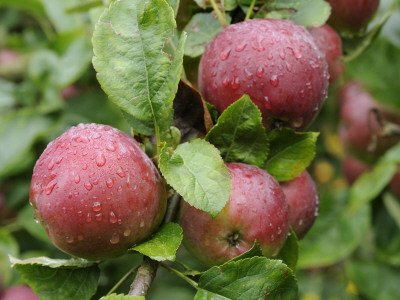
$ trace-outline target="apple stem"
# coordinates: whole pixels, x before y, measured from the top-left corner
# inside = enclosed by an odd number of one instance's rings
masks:
[[[160,263],[161,266],[170,271],[173,273],[174,273],[187,282],[195,288],[197,289],[198,287],[198,283],[191,279],[190,278],[179,271],[164,263]]]
[[[227,27],[227,23],[225,18],[224,18],[215,1],[216,0],[210,0],[211,5],[217,16],[223,28],[225,28]]]
[[[254,5],[255,7],[256,0],[252,0],[251,4],[250,5],[249,9],[245,17],[244,21],[248,20],[251,16],[251,14],[253,11]]]

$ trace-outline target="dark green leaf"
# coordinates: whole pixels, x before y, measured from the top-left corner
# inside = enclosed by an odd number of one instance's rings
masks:
[[[315,155],[315,150],[317,138],[320,133],[314,132],[297,133],[290,129],[277,129],[269,132],[268,135],[270,142],[270,150],[268,159],[264,167],[272,176],[279,181],[287,181],[297,177],[309,166]]]
[[[99,299],[102,300],[145,300],[145,297],[139,296],[140,297],[135,296],[131,296],[122,294],[112,294],[108,296],[104,296]]]
[[[174,34],[176,25],[172,8],[164,0],[144,1],[138,0],[132,1],[122,0],[115,1],[105,11],[96,25],[92,40],[94,47],[93,65],[98,73],[97,77],[102,87],[109,96],[110,100],[117,104],[120,108],[133,116],[129,123],[134,123],[133,129],[140,133],[149,135],[150,128],[154,134],[156,129],[166,130],[170,127],[172,120],[172,104],[179,82],[182,69],[183,49],[186,35],[182,34],[173,56],[164,52],[166,40]]]
[[[206,47],[209,43],[219,32],[223,30],[222,26],[218,19],[214,17],[211,13],[199,13],[194,15],[184,29],[187,33],[187,39],[184,50],[185,54],[191,57],[197,57],[203,54]]]
[[[39,16],[44,14],[44,8],[42,3],[41,0],[0,0],[0,7],[8,6],[9,7],[13,7],[17,9],[21,9]]]
[[[285,243],[276,257],[276,259],[279,259],[283,261],[290,268],[294,271],[296,268],[297,263],[299,255],[299,246],[297,237],[293,230],[291,228],[290,233],[290,234],[287,238]]]
[[[97,289],[99,275],[100,273],[98,266],[84,260],[79,259],[63,260],[56,260],[43,257],[28,259],[23,261],[10,257],[13,268],[16,268],[21,275],[39,297],[44,300],[80,299],[84,300],[89,299],[94,295]]]
[[[230,298],[227,298],[222,296],[215,293],[210,292],[199,288],[195,296],[194,300],[230,300]]]
[[[238,261],[243,259],[250,258],[257,256],[263,256],[261,247],[260,246],[257,240],[256,239],[252,248],[246,252],[234,258],[229,261],[228,262]]]
[[[390,193],[386,193],[383,197],[384,204],[387,210],[393,219],[396,223],[400,230],[400,204],[398,199],[391,194]]]
[[[19,251],[18,243],[10,233],[4,229],[0,227],[0,271],[2,282],[2,284],[7,285],[12,277],[9,261],[8,255],[18,255]]]
[[[139,245],[128,250],[132,251],[136,251],[149,257],[154,260],[161,261],[167,260],[174,261],[175,259],[176,252],[181,243],[183,237],[182,232],[182,228],[176,223],[169,222],[163,225],[155,234],[151,239]]]
[[[346,265],[346,270],[350,280],[354,283],[361,294],[366,296],[369,299],[379,300],[400,299],[400,291],[398,278],[400,278],[400,268],[394,268],[376,261],[368,260],[361,260],[355,261],[353,260]]]
[[[241,162],[261,167],[263,166],[268,154],[269,143],[268,138],[262,123],[261,113],[255,104],[251,100],[249,96],[245,95],[226,109],[219,118],[217,123],[207,134],[206,139],[219,149],[225,162]]]
[[[160,156],[159,167],[168,184],[172,186],[188,203],[197,208],[209,212],[213,218],[219,213],[229,199],[231,188],[231,180],[229,172],[222,159],[217,149],[209,143],[200,139],[196,139],[179,145],[175,151],[170,151],[167,147],[163,147]]]
[[[214,267],[205,272],[199,279],[199,287],[204,290],[233,300],[240,299],[263,299],[267,298],[276,300],[281,299],[289,300],[293,299],[297,299],[297,282],[291,270],[284,264],[277,260],[271,260],[264,257],[255,257],[251,258],[227,263],[221,266]],[[204,299],[214,299],[209,297]]]

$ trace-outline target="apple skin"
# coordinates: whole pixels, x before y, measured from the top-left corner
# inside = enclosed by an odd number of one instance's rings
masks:
[[[288,207],[286,199],[278,182],[265,171],[253,166],[240,163],[226,163],[232,179],[231,197],[221,212],[213,220],[208,213],[195,208],[184,201],[181,207],[179,222],[183,229],[183,244],[188,251],[201,262],[207,265],[216,265],[221,264],[251,249],[256,239],[259,243],[265,256],[271,257],[277,254],[283,245],[287,237],[289,228],[288,217]]]
[[[268,128],[276,120],[280,123],[284,123],[297,130],[303,130],[310,124],[320,109],[327,95],[328,81],[329,74],[324,55],[317,47],[313,37],[303,26],[295,24],[288,20],[268,19],[253,19],[228,26],[214,38],[206,48],[199,65],[199,89],[205,100],[213,104],[220,113],[244,94],[248,94],[252,100],[258,107],[262,113],[264,126]]]
[[[297,177],[289,181],[280,183],[280,184],[285,195],[289,206],[289,223],[296,234],[298,239],[302,239],[312,226],[319,212],[319,198],[315,182],[306,170]]]
[[[342,142],[346,149],[354,156],[361,158],[366,161],[373,161],[384,153],[388,149],[400,141],[399,136],[379,136],[380,126],[375,116],[371,111],[378,110],[382,120],[398,124],[400,124],[400,114],[388,109],[377,103],[371,94],[362,88],[361,84],[355,81],[348,81],[342,88],[339,94],[339,99],[341,122],[339,126],[339,135]],[[373,149],[369,146],[374,142],[374,138],[376,138]]]
[[[7,291],[6,289],[2,295],[0,295],[0,300],[39,300],[39,296],[38,296],[34,293],[30,287],[23,285],[19,285],[8,288]]]
[[[313,27],[310,32],[314,38],[316,43],[320,50],[325,53],[325,58],[328,64],[329,80],[330,84],[334,83],[337,79],[341,77],[345,70],[343,59],[342,50],[342,42],[340,37],[337,33],[333,28],[326,24],[319,27]]]
[[[330,4],[332,9],[331,14],[328,20],[328,24],[342,33],[350,35],[359,33],[367,24],[377,10],[379,6],[380,1],[378,0],[325,0]]]
[[[95,124],[80,124],[71,128],[49,144],[36,163],[31,181],[30,198],[37,218],[44,227],[52,243],[63,251],[72,255],[92,260],[100,260],[121,255],[131,246],[147,238],[161,224],[166,208],[166,193],[161,176],[152,162],[142,150],[137,142],[126,134],[110,126]]]

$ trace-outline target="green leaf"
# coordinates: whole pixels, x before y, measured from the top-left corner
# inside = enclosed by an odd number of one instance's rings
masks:
[[[172,122],[173,99],[177,90],[182,69],[183,49],[186,35],[182,33],[174,55],[169,55],[164,50],[168,38],[172,36],[176,25],[172,8],[164,0],[144,1],[138,0],[132,1],[122,0],[113,2],[105,11],[96,25],[92,40],[94,49],[93,65],[98,73],[97,77],[103,89],[109,96],[110,100],[117,104],[120,108],[132,116],[130,123],[134,125],[133,129],[138,132],[147,135],[155,133],[156,129],[167,130]]]
[[[352,260],[346,264],[346,272],[349,278],[356,286],[362,295],[364,295],[370,299],[379,300],[400,299],[400,292],[398,278],[400,278],[400,268],[394,268],[376,261],[368,260]]]
[[[166,2],[170,5],[174,12],[175,17],[176,16],[178,12],[180,1],[181,0],[166,0]]]
[[[0,227],[0,272],[1,276],[2,284],[6,285],[10,282],[12,274],[11,269],[9,263],[8,255],[18,255],[19,251],[19,247],[17,242],[14,238],[9,232],[4,229]]]
[[[4,80],[0,78],[0,114],[4,111],[5,111],[11,108],[16,104],[15,93],[16,87],[15,83],[14,83],[10,81]]]
[[[230,298],[227,298],[222,296],[215,293],[210,292],[203,289],[198,288],[197,292],[195,296],[194,300],[230,300]]]
[[[364,173],[352,186],[350,190],[350,197],[349,204],[351,210],[355,211],[359,209],[364,205],[376,198],[383,190],[387,185],[397,170],[397,166],[400,162],[400,144],[397,145],[388,150],[379,160],[371,171]]]
[[[103,1],[101,0],[88,0],[90,1],[85,1],[76,5],[69,7],[64,11],[68,14],[79,12],[84,12],[88,11],[94,7],[103,6]]]
[[[234,258],[227,262],[228,263],[230,262],[242,260],[247,258],[251,258],[257,256],[263,256],[261,247],[260,246],[257,240],[255,240],[253,247],[249,250]]]
[[[270,131],[268,135],[270,142],[270,150],[268,159],[264,167],[277,181],[287,181],[297,177],[309,166],[315,155],[316,143],[319,133],[315,132],[306,132],[302,133],[294,132],[292,129],[278,129]]]
[[[100,300],[145,300],[145,297],[139,296],[132,296],[121,294],[116,295],[118,294],[113,293],[113,294],[106,296],[101,297]]]
[[[383,196],[383,201],[386,208],[389,213],[393,219],[396,223],[400,230],[400,204],[397,198],[393,196],[393,195],[389,193],[385,193]]]
[[[220,150],[222,156],[225,162],[241,162],[261,167],[263,166],[268,155],[269,141],[262,123],[261,113],[255,104],[251,100],[249,96],[245,95],[227,108],[219,118],[217,123],[207,134],[206,139]]]
[[[24,260],[23,261],[10,257],[12,267],[17,269],[25,281],[41,299],[45,300],[80,299],[84,300],[89,299],[96,293],[100,271],[97,265],[81,259],[61,260],[56,260],[45,257],[41,257]]]
[[[285,242],[285,243],[276,257],[276,259],[279,259],[283,261],[290,268],[294,271],[296,268],[297,263],[299,255],[299,245],[298,240],[294,231],[291,228],[290,233],[290,234],[287,238]]]
[[[161,261],[167,260],[174,261],[175,259],[176,252],[181,243],[183,237],[182,232],[182,228],[176,223],[169,222],[163,225],[155,234],[151,239],[133,248],[129,249],[129,251],[136,251],[140,253],[149,257],[154,260]]]
[[[80,14],[67,14],[66,11],[69,7],[75,6],[81,2],[81,0],[46,0],[41,0],[45,9],[46,13],[48,17],[51,21],[55,28],[58,33],[69,32],[76,30],[81,31],[84,26],[85,22],[84,15]]]
[[[45,11],[42,3],[41,0],[0,0],[0,7],[4,7],[4,6],[8,7],[12,7],[18,9],[24,10],[28,12],[32,13],[38,16],[44,15]]]
[[[187,33],[187,39],[184,50],[185,55],[192,57],[197,57],[203,54],[206,47],[209,43],[219,32],[223,30],[222,26],[218,19],[214,17],[211,13],[199,13],[194,15],[184,29]]]
[[[202,275],[199,280],[199,288],[233,300],[240,299],[276,299],[284,299],[286,300],[297,299],[297,282],[291,270],[284,264],[277,260],[271,260],[264,257],[255,257],[252,258],[226,263],[224,265],[211,268]],[[200,299],[214,299],[210,297],[206,298],[197,298]]]
[[[328,20],[331,10],[330,5],[326,2],[322,0],[270,0],[265,5],[266,11],[262,10],[257,14],[256,18],[265,18],[269,17],[280,18],[287,18],[294,22],[302,25],[305,27],[312,26],[317,27],[323,25]]]
[[[52,124],[52,122],[46,117],[37,113],[37,111],[29,109],[20,109],[1,116],[0,121],[0,140],[3,145],[7,145],[7,151],[0,151],[0,177],[14,174],[20,170],[21,165],[33,155],[31,148],[36,139],[47,133]]]
[[[194,140],[181,144],[172,152],[164,146],[161,151],[159,165],[160,170],[167,181],[189,204],[197,208],[209,212],[213,218],[222,210],[229,198],[231,190],[231,180],[229,172],[222,159],[217,149],[209,143],[199,138]]]
[[[369,206],[365,206],[355,213],[350,213],[345,209],[335,204],[325,212],[321,212],[305,238],[300,241],[298,268],[322,267],[331,265],[346,258],[354,252],[357,247],[361,244],[366,234],[370,227],[371,219]],[[320,202],[336,200],[322,197]]]

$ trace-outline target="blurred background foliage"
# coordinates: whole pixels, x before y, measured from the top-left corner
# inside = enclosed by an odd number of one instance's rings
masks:
[[[129,133],[129,127],[122,117],[119,109],[114,106],[100,88],[91,64],[92,50],[90,40],[94,25],[107,1],[49,0],[0,0],[0,277],[4,288],[24,282],[18,273],[10,268],[8,255],[24,258],[43,255],[55,258],[66,256],[51,244],[41,226],[34,222],[33,211],[29,206],[29,187],[34,163],[49,142],[73,125],[91,122],[107,124]],[[372,44],[358,57],[346,63],[345,77],[331,87],[323,109],[310,130],[322,132],[318,142],[317,155],[309,171],[317,182],[320,195],[320,214],[312,229],[300,244],[300,256],[296,272],[299,282],[301,300],[345,300],[364,299],[379,300],[400,299],[398,281],[400,277],[400,216],[389,209],[382,196],[392,197],[383,193],[368,205],[351,214],[348,209],[349,187],[342,174],[341,163],[345,153],[337,132],[339,119],[337,93],[341,85],[349,79],[357,79],[380,102],[393,109],[400,110],[400,10],[397,8]],[[164,270],[160,270],[149,295],[148,299],[192,299],[195,291],[185,283]],[[102,263],[98,294],[104,294],[141,258],[137,255],[128,255]],[[194,14],[202,11],[193,0],[181,0],[177,17],[178,29],[182,30]],[[184,63],[186,76],[196,87],[197,65],[200,59],[186,56]],[[178,258],[193,267],[203,268],[183,250],[179,249]],[[391,1],[383,0],[375,20],[391,6]],[[128,282],[120,288],[120,292],[128,291]]]

